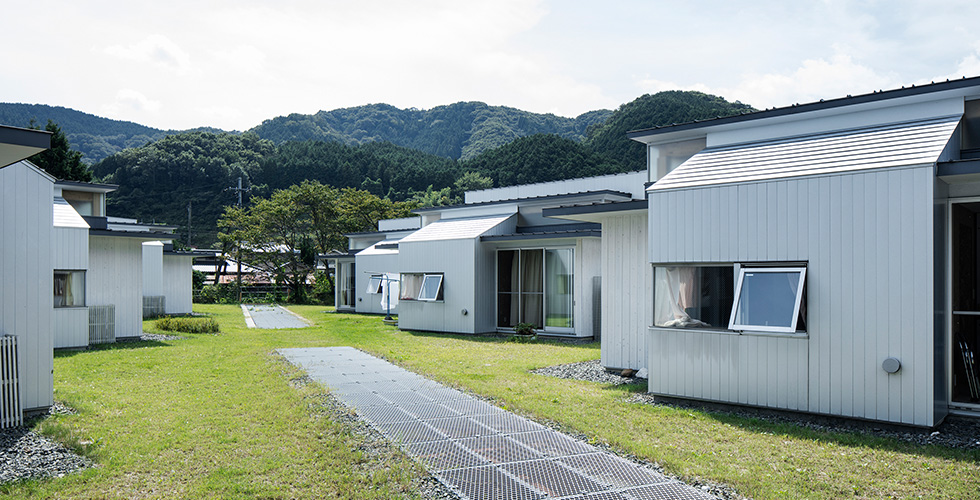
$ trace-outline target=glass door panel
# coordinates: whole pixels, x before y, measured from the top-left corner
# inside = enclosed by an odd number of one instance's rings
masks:
[[[545,328],[573,328],[573,285],[574,253],[572,249],[548,249],[546,253],[546,275]]]

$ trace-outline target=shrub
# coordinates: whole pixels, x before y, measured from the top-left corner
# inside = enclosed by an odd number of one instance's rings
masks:
[[[515,335],[509,340],[516,342],[533,342],[537,340],[537,336],[533,323],[518,323],[514,328]]]
[[[203,286],[195,300],[197,303],[212,304],[218,303],[221,304],[233,304],[238,303],[238,288],[237,283],[224,283],[216,285],[212,284]]]
[[[213,318],[169,317],[158,319],[155,323],[156,328],[167,331],[173,331],[187,333],[219,333],[219,325]]]

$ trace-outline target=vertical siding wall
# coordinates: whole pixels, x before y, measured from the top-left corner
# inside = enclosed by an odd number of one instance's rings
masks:
[[[162,276],[163,294],[165,298],[165,314],[188,314],[192,313],[193,291],[192,267],[193,257],[188,256],[162,255]]]
[[[88,270],[89,242],[88,229],[83,228],[55,227],[52,233],[52,244],[50,249],[52,256],[52,269],[71,270]],[[54,337],[54,348],[61,348],[84,347],[88,345],[88,312],[86,307],[73,307],[71,308],[53,308],[52,319],[52,330]],[[86,305],[90,299],[87,294],[90,285],[86,282]],[[89,278],[86,271],[86,280]]]
[[[807,261],[808,338],[717,334],[653,328],[650,333],[650,392],[927,426],[934,425],[933,293],[933,168],[925,167],[652,193],[650,199],[650,261],[655,263]],[[902,363],[902,370],[890,376],[880,368],[883,359],[896,356]]]
[[[484,324],[484,320],[476,321],[477,315],[494,314],[494,310],[481,311],[476,308],[476,286],[493,287],[492,282],[476,284],[477,249],[478,241],[474,239],[406,242],[399,243],[399,267],[401,272],[444,273],[443,287],[445,300],[441,302],[399,301],[399,329],[464,333],[477,333],[476,324]],[[462,315],[463,308],[469,313]],[[357,264],[359,274],[362,268]]]
[[[384,293],[372,294],[365,293],[372,274],[399,273],[399,256],[396,252],[390,254],[380,254],[357,256],[355,262],[356,273],[355,278],[355,310],[359,313],[385,314],[386,310],[382,307],[381,303]],[[392,314],[397,313],[398,307],[392,307]]]
[[[53,283],[53,268],[50,248],[53,242],[53,181],[20,162],[0,169],[0,335],[8,334],[17,336],[21,398],[21,407],[26,410],[50,406],[53,401],[53,337],[52,333]]]
[[[87,275],[88,299],[88,306],[115,305],[115,338],[124,338],[142,335],[142,242],[136,238],[96,236],[90,239],[89,271]]]
[[[639,369],[648,366],[648,343],[647,328],[652,322],[652,270],[646,259],[648,242],[647,233],[648,229],[647,214],[609,216],[602,223],[601,256],[601,273],[602,279],[601,306],[601,364],[606,367]]]
[[[163,244],[160,242],[144,242],[142,245],[143,296],[160,296],[164,295],[163,279],[164,275],[163,270]]]

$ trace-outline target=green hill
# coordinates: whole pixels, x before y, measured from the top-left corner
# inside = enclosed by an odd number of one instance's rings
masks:
[[[606,110],[592,111],[575,118],[562,117],[551,114],[539,114],[501,106],[490,106],[481,102],[460,102],[427,110],[403,109],[385,104],[377,104],[319,112],[313,115],[295,114],[273,118],[250,130],[262,138],[278,143],[309,140],[336,141],[351,145],[364,144],[370,142],[386,142],[436,155],[454,159],[470,159],[484,151],[504,145],[517,138],[537,134],[553,134],[573,140],[583,140],[590,126],[604,121],[613,112]]]

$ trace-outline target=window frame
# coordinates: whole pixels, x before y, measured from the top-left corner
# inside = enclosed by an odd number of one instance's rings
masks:
[[[377,294],[381,293],[385,276],[380,274],[372,274],[369,278],[367,289],[365,293],[370,294]]]
[[[739,265],[738,270],[738,279],[736,280],[731,315],[728,327],[729,330],[740,332],[759,332],[792,334],[803,333],[797,330],[802,301],[805,296],[807,266],[788,266],[770,267],[755,265]],[[746,273],[774,273],[799,273],[791,326],[771,326],[736,323],[736,319],[739,315],[739,306],[744,279]]]
[[[62,297],[65,295],[52,295],[53,302],[53,306],[55,309],[78,308],[82,308],[87,307],[87,270],[81,269],[54,269],[52,276],[53,281],[52,284],[53,286],[56,282],[58,274],[80,276],[82,281],[81,286],[82,297],[81,298],[81,304],[61,305],[54,301],[54,297]]]
[[[443,284],[444,280],[444,273],[425,273],[421,282],[418,295],[417,300],[423,302],[437,302],[445,299],[440,299],[440,296],[444,296]],[[438,284],[435,290],[435,295],[431,297],[423,296],[426,289],[426,282],[431,278],[438,278]]]

